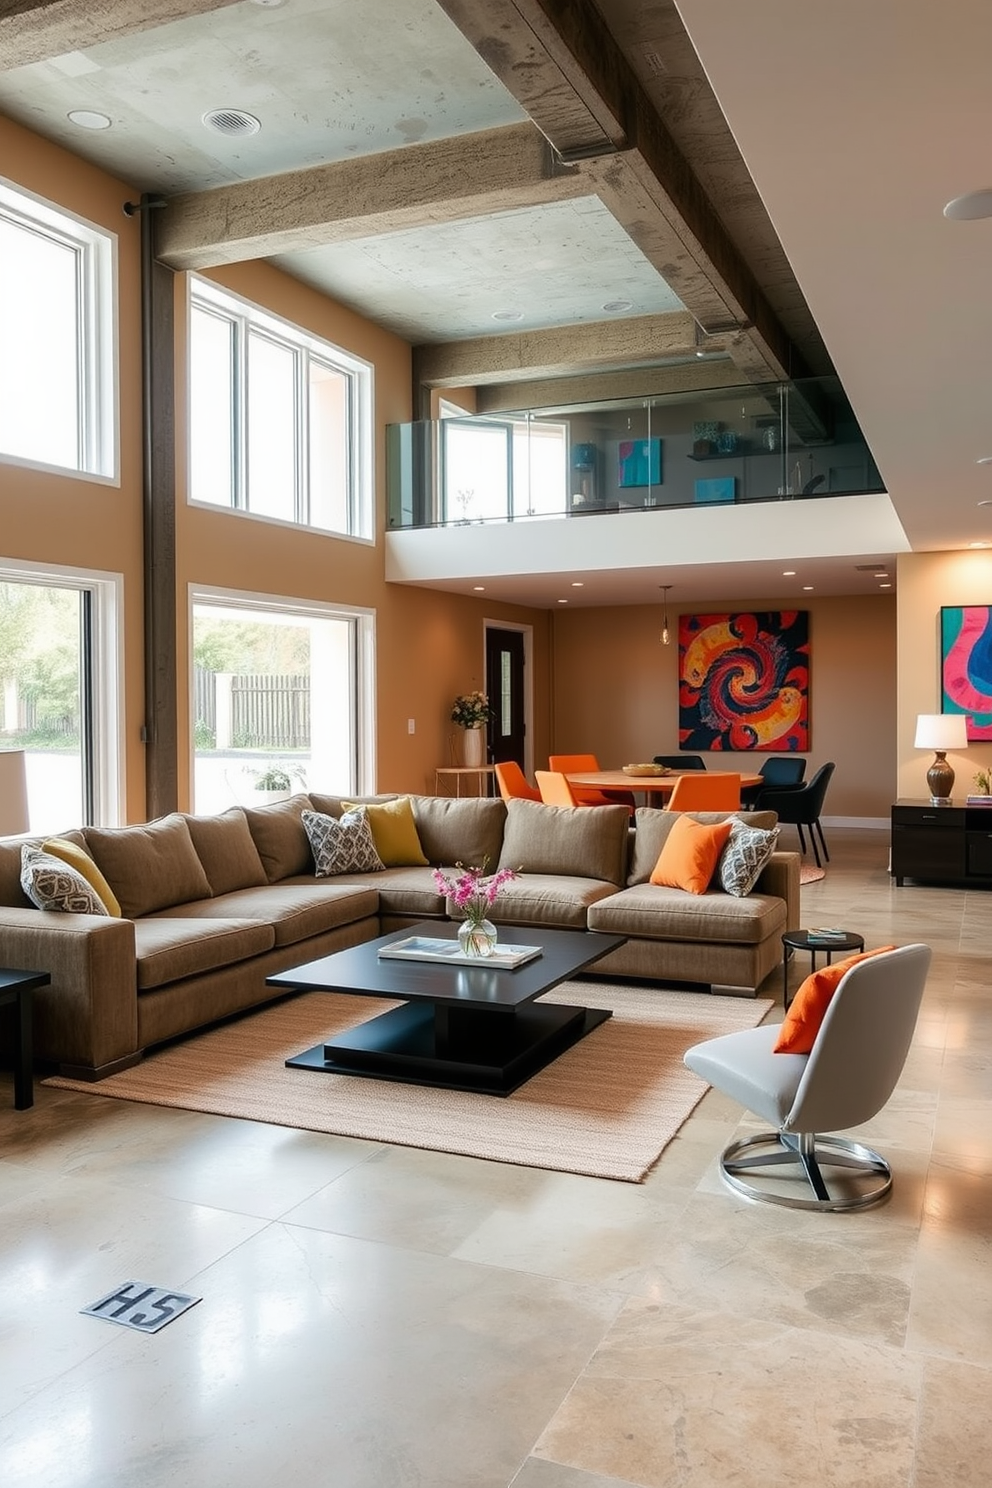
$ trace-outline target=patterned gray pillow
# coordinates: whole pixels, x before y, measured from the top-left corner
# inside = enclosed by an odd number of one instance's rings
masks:
[[[320,877],[334,876],[351,872],[381,871],[385,866],[378,854],[365,808],[359,807],[337,818],[322,813],[304,811],[301,818],[313,854],[316,875]]]
[[[768,830],[751,827],[739,821],[734,821],[729,838],[719,859],[718,872],[721,884],[725,891],[738,897],[745,896],[751,892],[757,880],[776,848],[779,834],[778,827]]]
[[[20,882],[25,894],[37,908],[44,910],[109,916],[107,907],[88,881],[74,868],[57,857],[26,844],[22,846]]]

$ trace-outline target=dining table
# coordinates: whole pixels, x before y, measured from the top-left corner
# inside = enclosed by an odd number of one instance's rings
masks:
[[[657,804],[663,805],[674,789],[675,781],[683,774],[699,775],[697,771],[673,769],[658,775],[631,775],[620,769],[593,771],[565,772],[569,785],[611,791],[623,790],[637,795],[642,793],[648,801],[657,798]],[[705,773],[709,779],[739,773],[741,790],[764,783],[761,774],[709,770]]]

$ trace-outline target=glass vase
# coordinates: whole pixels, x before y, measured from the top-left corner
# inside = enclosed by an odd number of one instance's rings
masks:
[[[462,953],[467,957],[483,959],[490,957],[495,951],[497,946],[497,930],[494,924],[485,918],[472,918],[463,920],[458,931],[458,939]]]

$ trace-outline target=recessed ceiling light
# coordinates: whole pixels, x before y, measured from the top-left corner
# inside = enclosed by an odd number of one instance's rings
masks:
[[[485,592],[485,586],[477,585],[473,586],[474,592]]]
[[[497,321],[508,322],[513,322],[522,320],[524,314],[520,311],[514,310],[505,310],[493,312],[491,318]]]
[[[578,588],[584,587],[584,581],[572,581],[571,587]]]
[[[783,572],[782,576],[789,577],[796,576],[796,571],[788,570]]]
[[[82,128],[98,131],[111,127],[111,119],[103,113],[89,110],[72,110],[67,115],[69,121]]]
[[[810,592],[813,591],[814,586],[810,585],[804,585],[802,589],[806,592]]]
[[[633,304],[632,300],[620,298],[606,302],[602,305],[602,309],[606,312],[611,313],[618,313],[626,311],[632,308]]]
[[[561,605],[566,605],[569,600],[562,598],[558,599],[557,603]]]
[[[983,549],[992,546],[989,542],[983,541],[969,542],[969,548],[978,549]]]
[[[201,121],[208,129],[229,137],[246,137],[258,133],[262,127],[259,119],[243,110],[226,108],[219,108],[208,111],[201,116]]]
[[[992,216],[992,189],[981,189],[955,198],[946,204],[942,212],[945,217],[954,220],[980,220]]]
[[[884,570],[874,572],[874,577],[882,579],[890,577],[889,576],[888,572]]]
[[[885,583],[881,583],[879,586],[880,589],[889,589],[892,587],[891,583],[887,582]]]
[[[252,3],[264,7],[274,8],[280,6],[284,3],[284,0],[252,0]]]

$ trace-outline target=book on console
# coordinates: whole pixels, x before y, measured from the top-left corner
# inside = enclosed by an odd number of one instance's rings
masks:
[[[465,955],[456,939],[413,936],[382,947],[378,953],[378,959],[407,959],[483,968],[492,967],[512,969],[543,955],[542,947],[531,945],[498,946],[492,955],[485,958]]]

